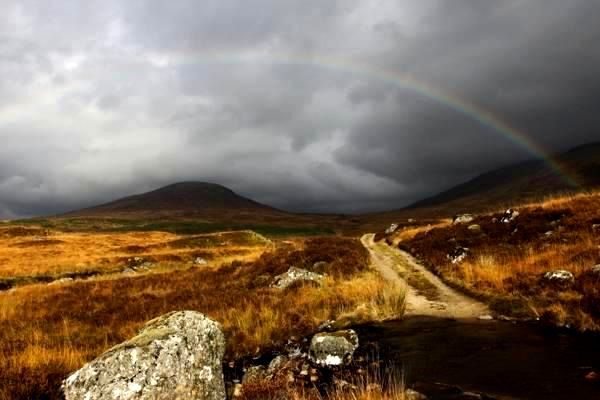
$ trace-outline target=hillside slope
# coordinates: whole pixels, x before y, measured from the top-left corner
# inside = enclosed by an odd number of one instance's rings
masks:
[[[153,214],[185,215],[232,211],[240,212],[275,213],[280,211],[239,195],[227,188],[217,184],[201,182],[182,182],[163,187],[156,190],[119,199],[108,203],[85,209],[68,213],[67,216],[119,216]]]
[[[577,185],[573,185],[542,160],[527,161],[485,173],[471,180],[432,197],[419,201],[407,208],[411,210],[422,209],[438,209],[450,212],[478,212],[510,204],[519,204],[561,192],[576,192],[600,187],[600,143],[594,143],[578,147],[553,158],[569,176],[573,177]]]

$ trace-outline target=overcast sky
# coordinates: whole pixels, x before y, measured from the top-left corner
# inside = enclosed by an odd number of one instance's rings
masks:
[[[2,0],[0,7],[0,218],[45,214],[83,207],[179,181],[196,180],[220,183],[256,200],[290,210],[351,212],[396,208],[502,165],[535,156],[504,135],[445,104],[399,84],[398,78],[410,76],[439,91],[451,92],[496,115],[548,151],[559,151],[600,138],[600,76],[600,1],[590,0],[340,0],[179,0],[175,1],[111,0]]]

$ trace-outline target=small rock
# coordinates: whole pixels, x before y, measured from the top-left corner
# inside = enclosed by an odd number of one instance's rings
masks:
[[[309,351],[309,356],[312,362],[324,366],[335,366],[347,364],[351,361],[355,350],[358,348],[358,336],[354,330],[344,330],[331,333],[319,333],[314,336],[311,341]]]
[[[544,233],[544,236],[549,237],[553,236],[554,232],[552,231],[548,231]]]
[[[490,315],[482,315],[478,317],[479,320],[490,321],[490,320],[494,320],[494,317]]]
[[[201,257],[197,257],[194,261],[195,264],[198,265],[206,265],[207,263],[207,261]]]
[[[462,262],[467,257],[469,253],[469,249],[464,247],[463,247],[458,246],[454,251],[447,255],[447,257],[451,262],[453,264],[457,264]]]
[[[405,400],[428,400],[428,397],[423,394],[412,389],[407,389],[404,394],[405,396]]]
[[[319,331],[330,331],[333,329],[333,325],[334,325],[336,321],[334,320],[328,320],[319,325],[318,330]]]
[[[597,276],[600,276],[600,264],[592,266],[589,270],[590,273]]]
[[[395,232],[398,229],[399,225],[395,223],[393,223],[385,230],[385,234],[391,234]]]
[[[509,223],[516,219],[520,214],[518,211],[511,209],[507,209],[504,214],[501,218],[500,221],[503,223]]]
[[[585,380],[589,382],[600,382],[600,374],[594,371],[592,371],[585,375]]]
[[[600,224],[593,224],[592,227],[593,230],[595,231],[600,230]]]
[[[468,227],[468,230],[473,231],[481,231],[481,226],[477,224],[473,224]]]
[[[457,224],[466,223],[472,222],[474,220],[474,216],[471,214],[458,214],[460,215],[455,215],[453,218],[453,224]]]
[[[290,267],[286,273],[276,276],[271,286],[278,289],[286,289],[295,284],[301,282],[309,282],[314,283],[320,286],[324,276],[307,270],[294,267]]]
[[[416,220],[412,218],[409,218],[408,221],[408,223],[412,224],[417,222],[416,221]]]
[[[550,283],[558,285],[564,288],[571,285],[575,283],[575,277],[571,272],[564,270],[558,270],[546,272],[543,276],[543,280],[544,280]]]

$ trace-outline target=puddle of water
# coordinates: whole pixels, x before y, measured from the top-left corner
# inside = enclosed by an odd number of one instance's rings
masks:
[[[379,357],[403,371],[407,383],[420,382],[440,382],[459,386],[466,390],[477,391],[513,399],[544,399],[561,400],[600,399],[600,385],[587,382],[583,377],[593,370],[600,372],[600,337],[596,335],[575,335],[548,329],[535,325],[495,321],[455,320],[426,317],[411,317],[401,321],[381,323],[357,328],[362,344],[371,341],[378,343]]]

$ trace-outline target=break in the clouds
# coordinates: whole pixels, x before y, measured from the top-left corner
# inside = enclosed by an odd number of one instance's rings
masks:
[[[532,153],[492,127],[485,126],[458,109],[401,84],[402,77],[411,77],[437,90],[453,93],[501,118],[547,151],[558,151],[598,138],[600,91],[599,2],[586,0],[428,0],[414,1],[378,0],[260,0],[152,1],[4,0],[0,5],[0,218],[66,211],[183,180],[212,181],[269,204],[294,210],[333,211],[362,211],[398,207],[500,165],[531,157]]]

